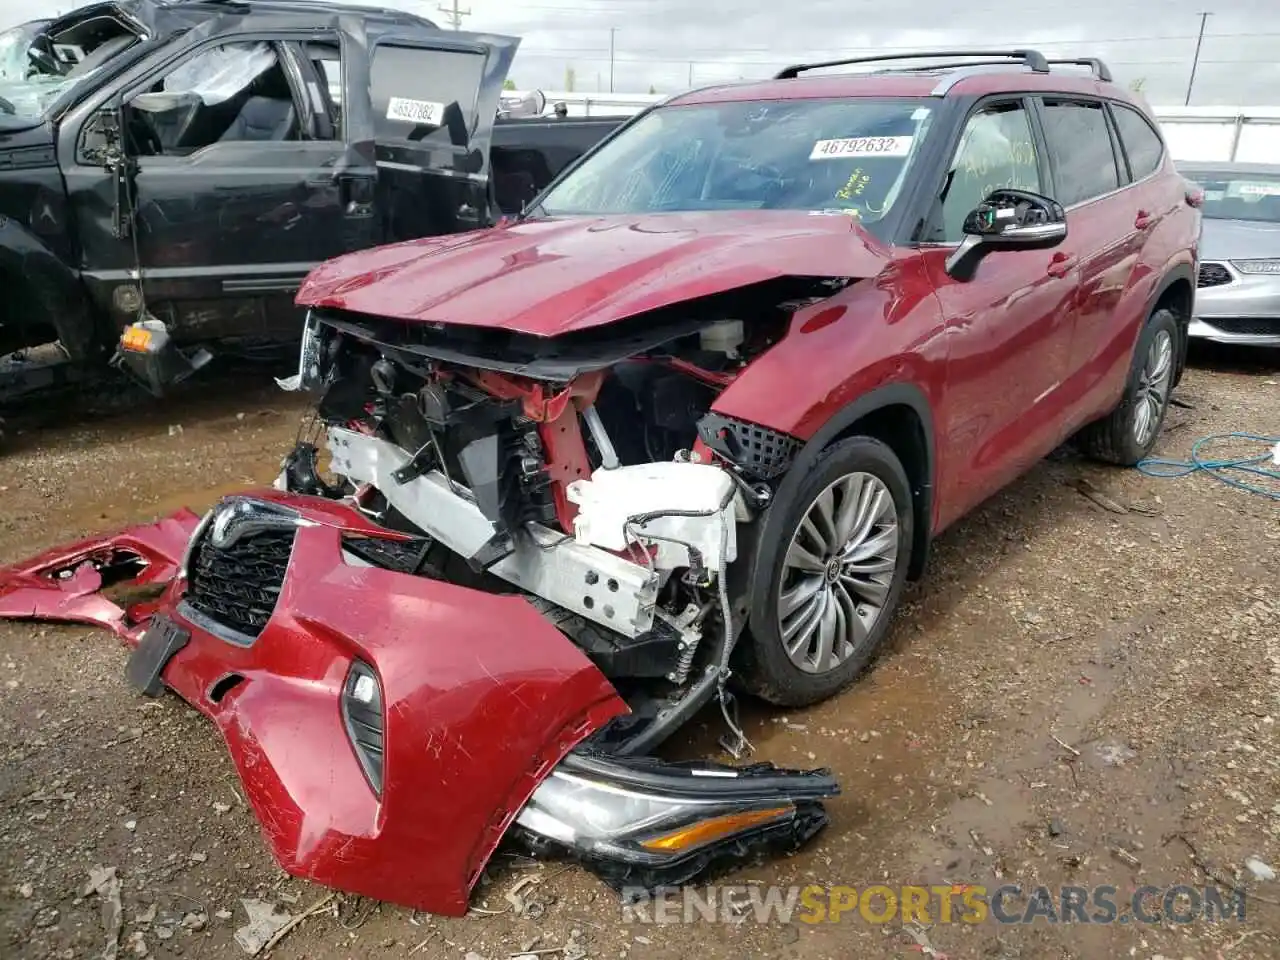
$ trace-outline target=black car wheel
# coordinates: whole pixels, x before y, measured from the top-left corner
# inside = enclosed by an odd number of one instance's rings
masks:
[[[887,632],[903,588],[911,558],[913,522],[911,487],[901,462],[888,445],[871,437],[854,437],[836,443],[820,455],[787,502],[775,502],[773,510],[783,510],[782,534],[762,547],[752,591],[748,672],[751,688],[769,702],[789,706],[807,705],[826,699],[850,683],[871,660]]]
[[[1090,457],[1117,465],[1132,466],[1148,456],[1157,441],[1166,415],[1175,378],[1182,334],[1177,314],[1165,307],[1154,311],[1139,336],[1134,352],[1129,378],[1120,403],[1108,416],[1086,427],[1079,435],[1080,446]]]

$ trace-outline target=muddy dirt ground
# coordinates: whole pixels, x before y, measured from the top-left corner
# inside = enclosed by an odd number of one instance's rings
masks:
[[[1112,924],[941,923],[871,923],[853,910],[836,923],[761,921],[749,907],[736,922],[657,925],[625,922],[616,894],[578,868],[503,859],[493,864],[465,919],[441,919],[354,898],[334,898],[291,930],[270,952],[278,958],[504,957],[532,949],[538,957],[590,958],[777,957],[1222,958],[1280,957],[1280,884],[1265,869],[1280,867],[1280,504],[1200,476],[1168,481],[1094,465],[1064,453],[1045,462],[941,538],[925,581],[912,588],[885,654],[853,688],[817,709],[787,713],[749,705],[746,718],[757,757],[791,765],[830,765],[844,786],[826,831],[794,858],[748,866],[720,881],[740,885],[1007,884],[1117,888],[1121,917]],[[236,957],[247,898],[301,915],[331,892],[287,877],[269,857],[215,729],[172,696],[148,702],[125,687],[125,647],[92,628],[0,623],[0,957],[86,959],[104,954],[102,896],[84,891],[95,866],[116,869],[123,907],[120,957]],[[87,533],[154,518],[185,503],[200,509],[225,492],[272,478],[304,411],[292,399],[253,380],[226,378],[158,407],[143,400],[89,420],[54,412],[10,427],[0,459],[0,563]],[[1159,453],[1182,458],[1200,436],[1236,430],[1280,435],[1280,356],[1201,350],[1179,392]],[[1144,885],[1245,890],[1244,922],[1125,922],[1129,894]],[[716,757],[720,726],[709,715],[673,750]],[[1026,898],[1005,900],[1005,914],[1024,912]]]

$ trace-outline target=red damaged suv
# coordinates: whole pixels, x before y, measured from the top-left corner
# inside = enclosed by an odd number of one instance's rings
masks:
[[[134,684],[154,694],[165,684],[214,720],[226,738],[273,851],[290,871],[366,895],[456,913],[501,839],[577,856],[618,887],[685,881],[718,860],[805,841],[826,821],[822,800],[838,791],[827,772],[659,762],[653,750],[701,708],[719,704],[734,752],[744,745],[732,697],[744,688],[782,706],[813,704],[848,686],[882,644],[906,579],[921,575],[932,538],[1069,438],[1106,462],[1132,465],[1152,449],[1182,369],[1196,276],[1200,195],[1176,173],[1155,123],[1098,61],[1051,62],[1035,51],[886,58],[792,67],[772,79],[679,94],[631,119],[568,169],[517,218],[473,233],[401,243],[338,258],[313,271],[297,299],[310,310],[297,374],[281,385],[317,396],[316,433],[288,456],[276,488],[227,498],[209,513],[65,549],[8,572],[0,610],[95,620],[140,643],[129,664]],[[93,592],[106,577],[141,558],[143,579],[172,581],[149,622]],[[893,59],[908,66],[839,76],[821,70]],[[459,177],[477,176],[459,147]],[[329,463],[316,463],[322,431]]]

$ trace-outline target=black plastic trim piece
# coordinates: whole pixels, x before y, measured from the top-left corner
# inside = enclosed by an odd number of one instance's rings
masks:
[[[858,421],[880,409],[897,405],[908,406],[915,412],[922,426],[925,442],[925,477],[914,492],[917,510],[910,576],[913,580],[923,574],[933,534],[933,505],[936,470],[936,447],[933,414],[927,399],[919,387],[906,382],[886,385],[866,393],[837,412],[823,424],[798,452],[791,467],[775,491],[773,503],[786,502],[801,482],[805,474],[824,449]],[[782,511],[770,509],[765,516],[760,532],[760,543],[767,544],[782,537]]]
[[[377,796],[381,797],[383,781],[384,741],[383,691],[381,683],[375,671],[362,661],[356,660],[351,665],[341,696],[341,713],[346,731],[362,770],[371,788]],[[358,679],[366,676],[372,678],[377,692],[377,705],[367,705],[355,700],[353,695]]]
[[[667,797],[699,799],[754,800],[774,798],[809,799],[815,800],[840,795],[840,787],[828,769],[800,770],[778,767],[771,763],[765,762],[739,767],[703,761],[673,762],[647,757],[609,757],[580,749],[568,754],[557,769],[586,778]]]
[[[786,473],[802,445],[801,441],[789,435],[769,428],[710,411],[697,422],[698,435],[710,449],[742,469],[749,476],[763,480],[772,480]]]

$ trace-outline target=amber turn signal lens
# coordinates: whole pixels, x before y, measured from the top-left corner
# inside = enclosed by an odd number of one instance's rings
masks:
[[[789,816],[794,812],[794,806],[788,806],[729,814],[704,820],[665,834],[639,842],[640,846],[651,851],[669,853],[677,853],[715,841],[727,836]]]
[[[137,326],[130,326],[124,332],[121,339],[121,346],[126,350],[143,353],[147,352],[151,344],[152,336],[151,331]]]

